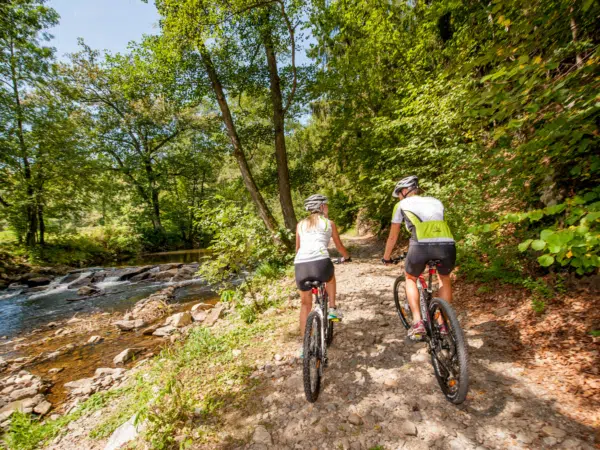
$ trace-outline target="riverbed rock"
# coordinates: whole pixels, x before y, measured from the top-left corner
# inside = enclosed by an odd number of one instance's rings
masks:
[[[177,328],[171,325],[168,325],[157,329],[152,333],[153,335],[161,337],[165,337],[169,336],[177,330]]]
[[[127,348],[117,355],[113,360],[114,364],[117,365],[122,365],[128,362],[138,354],[142,352],[144,350],[140,348]]]
[[[100,294],[103,290],[99,288],[91,285],[85,285],[87,286],[83,286],[77,290],[77,294],[80,296],[90,296]]]
[[[192,323],[192,316],[188,311],[179,313],[173,315],[166,320],[166,325],[171,325],[176,328],[180,328],[188,325]]]
[[[91,281],[93,284],[98,283],[104,281],[107,276],[110,276],[111,272],[103,270],[98,272],[93,273],[91,277]]]
[[[177,282],[180,281],[188,280],[192,279],[195,275],[197,271],[197,268],[193,266],[184,266],[178,270],[176,274],[173,278],[173,281]]]
[[[147,323],[152,322],[169,312],[169,302],[174,298],[175,286],[171,286],[153,294],[148,297],[137,302],[129,314],[131,318],[142,319]]]
[[[141,267],[134,267],[120,270],[115,272],[113,276],[119,276],[118,281],[126,281],[139,274],[149,271],[154,266],[143,266]]]
[[[133,276],[129,281],[133,282],[146,281],[150,281],[155,279],[156,278],[156,274],[150,271],[149,271]]]
[[[88,275],[88,276],[76,279],[77,280],[73,282],[68,285],[68,289],[78,289],[83,286],[87,286],[92,284],[92,274]]]
[[[87,344],[96,344],[101,342],[105,339],[100,336],[94,335],[95,336],[91,336],[87,342]]]
[[[152,335],[157,329],[161,328],[161,325],[159,324],[154,324],[144,329],[142,332],[143,335]]]
[[[191,311],[193,312],[199,310],[206,310],[211,309],[214,305],[204,302],[200,302],[202,303],[198,303],[192,306]]]
[[[52,368],[48,370],[48,374],[56,374],[64,370],[64,367],[58,367],[56,368]]]
[[[126,422],[114,431],[104,448],[104,450],[116,450],[122,448],[127,443],[137,438],[140,432],[142,432],[145,427],[143,423],[136,425],[136,415],[134,415]]]
[[[131,331],[140,328],[144,327],[146,324],[145,320],[140,319],[137,319],[133,320],[123,320],[117,321],[113,323],[118,328],[123,331]]]
[[[224,306],[221,304],[217,304],[209,313],[205,320],[204,321],[204,325],[208,327],[212,327],[221,316],[223,312]]]
[[[183,264],[181,263],[171,263],[167,264],[163,264],[158,266],[159,271],[161,272],[170,270],[177,269],[183,266]]]
[[[196,322],[202,322],[206,319],[208,315],[207,311],[201,310],[196,310],[191,313],[193,321]]]
[[[44,400],[33,408],[34,412],[40,415],[45,415],[49,412],[52,407],[51,403],[45,400]]]
[[[178,271],[177,269],[173,269],[161,272],[160,272],[155,275],[155,279],[158,281],[165,281],[170,280],[177,275]]]
[[[51,278],[47,277],[41,277],[37,276],[26,280],[25,283],[30,287],[45,286],[51,283]]]

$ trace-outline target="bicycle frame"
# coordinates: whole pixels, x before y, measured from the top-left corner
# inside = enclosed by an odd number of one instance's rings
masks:
[[[422,274],[418,276],[418,281],[420,282],[423,289],[421,293],[420,300],[421,317],[426,327],[428,338],[432,337],[432,321],[429,312],[429,305],[433,295],[433,275],[435,275],[437,271],[435,264],[428,264],[428,284]]]
[[[322,283],[319,287],[312,287],[311,291],[313,296],[314,310],[317,312],[321,319],[321,346],[323,354],[322,358],[324,365],[327,364],[327,352],[326,337],[327,330],[328,302],[327,293],[325,289],[326,284]],[[318,368],[322,372],[322,366]]]

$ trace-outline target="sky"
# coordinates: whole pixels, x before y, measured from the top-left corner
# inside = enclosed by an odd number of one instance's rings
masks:
[[[129,41],[140,41],[143,34],[158,34],[158,24],[159,16],[152,0],[147,3],[137,0],[49,0],[47,5],[55,9],[60,15],[59,25],[50,31],[54,36],[52,44],[57,50],[57,56],[63,60],[65,54],[74,52],[78,50],[77,40],[80,36],[92,49],[108,50],[113,53],[126,51]]]

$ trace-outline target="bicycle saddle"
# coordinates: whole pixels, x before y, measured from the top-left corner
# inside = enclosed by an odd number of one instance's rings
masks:
[[[427,265],[431,267],[432,266],[437,266],[441,265],[441,260],[429,260],[427,263]]]
[[[314,287],[318,287],[325,283],[322,282],[317,280],[307,280],[309,281],[305,281],[304,284],[305,286]]]

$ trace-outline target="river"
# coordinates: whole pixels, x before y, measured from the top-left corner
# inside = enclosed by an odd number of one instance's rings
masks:
[[[92,286],[102,290],[103,295],[78,301],[77,288],[70,288],[74,275],[70,275],[70,282],[65,282],[66,277],[57,277],[47,287],[34,289],[17,289],[0,291],[0,335],[9,338],[27,332],[51,322],[69,318],[76,314],[87,314],[97,312],[118,312],[127,310],[139,300],[173,283],[170,279],[137,281],[119,280],[117,276],[110,276],[112,272],[108,272],[108,276]],[[113,271],[115,275],[119,275],[119,269],[143,266],[156,266],[175,263],[191,264],[200,262],[209,256],[205,250],[187,250],[181,251],[148,254],[131,261],[126,265],[115,268],[101,268],[97,267],[80,270],[78,277],[83,278],[94,273]],[[193,276],[182,288],[178,289],[176,301],[183,302],[212,297],[215,293],[198,277]]]

